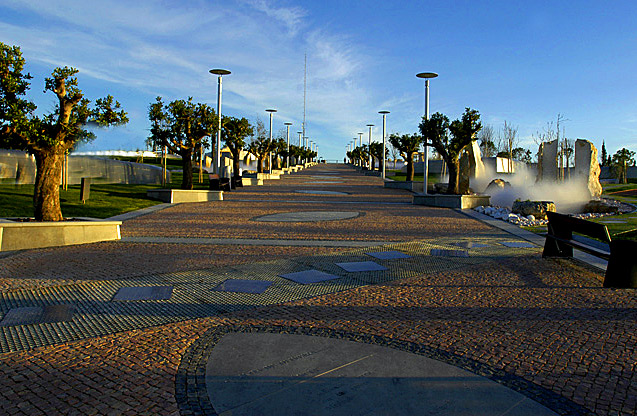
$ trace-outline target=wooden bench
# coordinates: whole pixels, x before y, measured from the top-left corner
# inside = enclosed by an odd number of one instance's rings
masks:
[[[230,179],[226,178],[220,178],[219,175],[215,174],[210,174],[209,177],[209,189],[212,190],[230,191],[231,190],[230,185]]]
[[[548,222],[548,231],[543,252],[543,257],[550,257],[573,258],[573,248],[585,252],[608,261],[604,282],[604,287],[628,288],[637,288],[637,241],[625,240],[612,240],[607,228],[605,225],[577,218],[567,215],[547,211]],[[609,250],[602,249],[573,239],[573,232],[600,240],[608,244]]]

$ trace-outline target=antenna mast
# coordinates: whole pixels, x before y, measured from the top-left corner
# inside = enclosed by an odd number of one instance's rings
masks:
[[[305,53],[304,58],[304,85],[303,106],[303,121],[302,126],[303,136],[302,136],[304,141],[305,140],[306,134],[306,95],[307,73],[307,53]]]

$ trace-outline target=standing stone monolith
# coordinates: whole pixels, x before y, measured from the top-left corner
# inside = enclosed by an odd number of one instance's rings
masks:
[[[558,178],[558,161],[557,163],[558,139],[550,142],[545,142],[540,145],[538,155],[538,173],[536,182],[548,181],[555,182]]]
[[[470,192],[470,183],[471,179],[481,178],[485,175],[486,170],[481,158],[481,152],[477,141],[472,141],[470,145],[468,145],[460,160],[460,171],[459,190],[461,194],[466,194]]]
[[[599,177],[601,170],[598,161],[598,152],[595,146],[590,141],[581,139],[577,139],[575,143],[575,158],[574,179],[584,183],[590,193],[592,198],[599,198],[602,193],[602,187],[599,181]]]

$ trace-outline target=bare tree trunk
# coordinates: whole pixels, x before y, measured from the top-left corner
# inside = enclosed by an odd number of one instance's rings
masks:
[[[181,189],[188,190],[192,190],[193,188],[192,149],[182,150],[181,156],[182,158],[182,165],[183,173],[182,180]]]
[[[232,152],[233,162],[233,176],[237,177],[239,176],[240,168],[240,154],[239,150],[235,148],[235,151],[230,151]]]
[[[414,179],[414,166],[413,161],[414,153],[410,153],[407,157],[406,181],[413,181]]]
[[[59,197],[59,190],[61,178],[63,158],[63,151],[47,150],[35,152],[37,170],[35,182],[34,199],[34,216],[37,221],[63,221]]]
[[[448,167],[449,175],[449,179],[447,191],[447,194],[459,194],[459,160],[454,160],[450,162],[452,163],[447,163]]]
[[[263,173],[263,165],[264,155],[259,155],[261,156],[257,156],[257,172],[259,173]]]

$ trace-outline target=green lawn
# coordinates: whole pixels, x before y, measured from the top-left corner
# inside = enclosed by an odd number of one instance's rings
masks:
[[[386,170],[386,177],[395,181],[406,181],[406,174],[398,170]],[[428,184],[434,184],[440,182],[440,174],[434,174],[430,173],[428,179]],[[424,174],[414,174],[414,182],[423,182],[424,178]]]
[[[63,216],[68,217],[82,217],[105,218],[155,205],[162,202],[146,198],[146,190],[163,188],[161,185],[94,184],[93,184],[91,186],[89,199],[84,205],[80,200],[80,185],[70,185],[67,191],[60,189],[60,199]],[[1,184],[0,189],[0,217],[33,217],[33,185],[11,185]],[[171,172],[172,182],[164,188],[177,189],[181,186],[182,172]],[[194,173],[194,189],[208,189],[209,187],[207,175],[204,175],[204,184],[197,183],[198,174]]]

